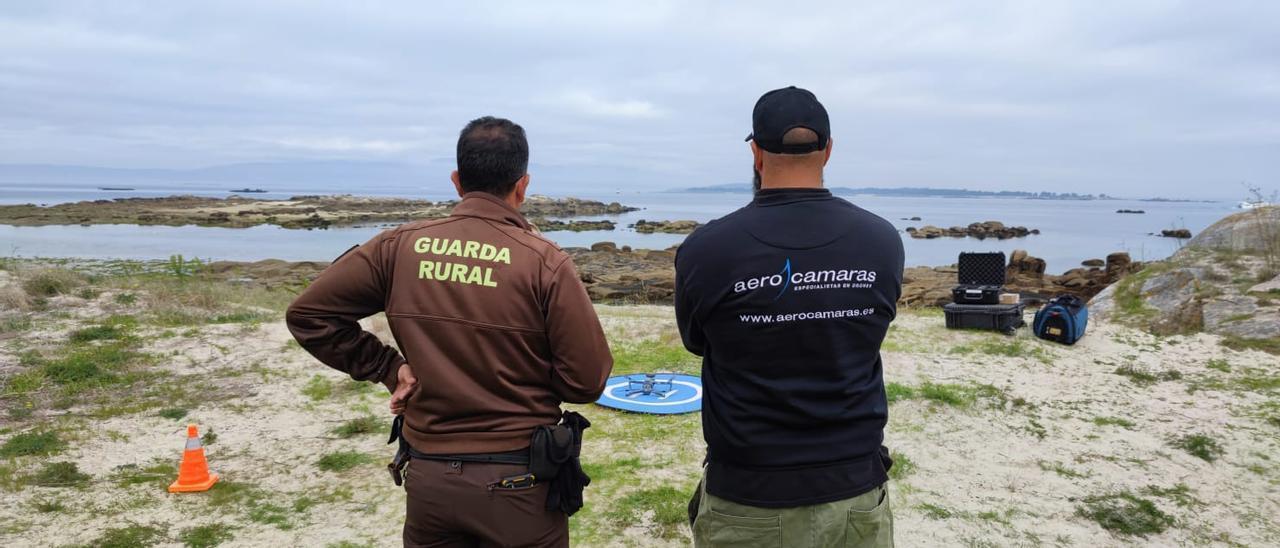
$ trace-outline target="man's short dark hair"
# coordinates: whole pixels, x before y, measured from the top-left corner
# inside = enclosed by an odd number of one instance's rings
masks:
[[[481,191],[504,197],[511,192],[517,180],[526,174],[528,162],[528,145],[523,127],[507,119],[486,116],[471,121],[461,131],[457,145],[457,163],[460,185],[465,192]]]

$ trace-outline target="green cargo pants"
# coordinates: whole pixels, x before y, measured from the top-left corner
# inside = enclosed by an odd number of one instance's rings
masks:
[[[738,504],[706,493],[705,481],[699,484],[699,502],[693,527],[694,545],[699,548],[733,547],[738,548],[815,547],[893,548],[893,521],[885,484],[859,496],[828,503],[789,508],[762,508]]]

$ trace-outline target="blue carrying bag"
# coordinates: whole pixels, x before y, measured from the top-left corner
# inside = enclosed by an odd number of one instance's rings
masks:
[[[1033,322],[1033,331],[1037,337],[1064,344],[1072,345],[1084,335],[1088,320],[1088,310],[1083,300],[1073,295],[1061,295],[1051,300],[1035,314]]]

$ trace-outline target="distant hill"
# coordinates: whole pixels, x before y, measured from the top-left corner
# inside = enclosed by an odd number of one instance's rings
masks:
[[[1057,200],[1108,200],[1116,198],[1103,194],[1094,195],[1089,194],[1015,191],[990,191],[918,187],[829,187],[833,193],[839,195],[864,195],[902,197],[1004,198],[1044,199]],[[731,193],[747,193],[751,191],[751,185],[737,183],[724,184],[689,188],[676,191],[683,192],[714,193],[718,192]]]

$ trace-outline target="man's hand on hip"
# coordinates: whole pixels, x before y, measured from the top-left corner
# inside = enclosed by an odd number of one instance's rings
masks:
[[[390,402],[390,407],[391,413],[397,415],[402,414],[405,410],[409,399],[417,389],[417,380],[407,362],[401,366],[397,373],[396,383],[392,391],[392,396]]]

